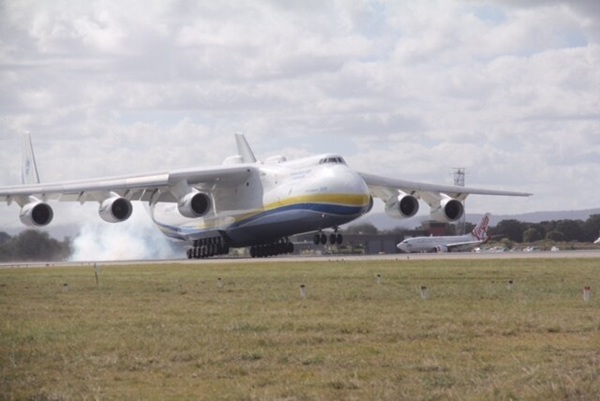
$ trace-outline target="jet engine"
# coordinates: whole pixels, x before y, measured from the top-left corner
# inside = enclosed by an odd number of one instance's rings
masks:
[[[189,193],[181,198],[178,203],[178,210],[181,215],[185,217],[192,218],[202,217],[203,216],[210,211],[211,205],[211,199],[207,194],[195,191]]]
[[[40,201],[36,201],[25,204],[22,208],[20,212],[20,219],[22,223],[28,226],[44,226],[48,224],[52,221],[53,217],[53,211],[51,207],[47,204]]]
[[[128,199],[121,197],[115,196],[106,199],[102,201],[99,207],[99,214],[102,219],[107,222],[114,223],[121,222],[127,220],[131,216],[133,208],[131,203]]]
[[[443,245],[439,245],[437,246],[436,247],[436,251],[439,253],[444,253],[449,252],[449,250],[447,246]]]
[[[435,209],[432,208],[430,216],[433,220],[441,222],[452,222],[456,221],[462,217],[464,213],[464,206],[460,201],[456,200],[444,195],[440,202],[440,206]]]
[[[414,196],[401,193],[396,197],[389,198],[385,203],[385,210],[386,214],[392,217],[397,218],[408,218],[414,216],[417,212],[419,208],[419,204],[417,199]]]

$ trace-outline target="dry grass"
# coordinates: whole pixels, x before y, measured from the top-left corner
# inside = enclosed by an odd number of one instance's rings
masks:
[[[582,287],[600,288],[600,267],[597,260],[515,260],[486,261],[304,262],[249,264],[150,265],[104,267],[97,288],[92,268],[56,268],[0,270],[0,399],[59,400],[163,399],[242,400],[600,400],[600,301],[595,293],[587,304],[582,299]],[[422,300],[420,286],[428,287],[429,299]],[[300,284],[306,284],[306,299],[300,296]],[[217,286],[217,278],[221,276],[224,286]],[[383,276],[377,285],[376,274]]]

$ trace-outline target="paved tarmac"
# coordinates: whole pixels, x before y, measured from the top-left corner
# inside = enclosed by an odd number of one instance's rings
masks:
[[[317,262],[332,261],[359,261],[392,260],[402,261],[411,260],[435,260],[486,259],[553,258],[571,259],[576,258],[600,258],[600,249],[596,250],[566,251],[547,252],[543,251],[525,252],[521,251],[509,252],[471,252],[437,253],[386,254],[374,255],[324,255],[304,256],[292,255],[264,258],[236,258],[226,257],[195,260],[182,259],[166,260],[133,260],[111,261],[85,261],[6,263],[0,263],[0,269],[17,268],[67,267],[88,266],[92,267],[96,264],[102,266],[113,265],[150,264],[204,264],[227,263],[261,263],[302,262],[313,261]]]

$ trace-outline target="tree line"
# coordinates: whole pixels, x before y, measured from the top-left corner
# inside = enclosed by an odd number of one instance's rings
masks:
[[[522,222],[515,219],[502,220],[495,226],[489,228],[488,232],[494,239],[504,239],[516,243],[534,243],[540,241],[565,242],[594,242],[600,235],[600,214],[593,214],[586,220],[556,220],[533,223]],[[26,230],[15,236],[11,236],[4,232],[0,232],[0,262],[39,261],[59,261],[68,259],[72,253],[72,246],[70,237],[65,237],[63,241],[59,241],[53,238],[46,232],[35,230]],[[405,229],[398,228],[390,231],[379,231],[372,223],[364,223],[348,226],[343,232],[347,234],[368,234],[405,233]],[[471,223],[465,223],[464,231],[469,232],[476,226]],[[455,234],[455,225],[448,225],[448,234]]]
[[[559,220],[543,221],[539,223],[534,223],[522,222],[515,219],[503,220],[499,222],[496,226],[489,227],[488,234],[497,239],[506,239],[516,243],[534,243],[538,241],[569,242],[594,242],[600,235],[600,214],[593,214],[586,220]],[[344,232],[348,234],[378,234],[389,233],[394,234],[399,233],[403,233],[407,230],[400,228],[383,232],[379,231],[373,224],[369,223],[360,224],[349,226]],[[456,235],[454,224],[447,224],[447,233],[450,235]],[[464,232],[469,232],[476,226],[471,223],[465,223]]]
[[[594,242],[600,235],[600,214],[593,214],[586,220],[561,220],[543,221],[539,223],[526,223],[515,220],[505,220],[501,221],[494,227],[490,227],[488,233],[493,236],[501,236],[517,243],[532,243],[544,240],[558,242]]]
[[[53,238],[46,232],[35,230],[26,230],[15,236],[11,236],[5,232],[0,232],[0,262],[46,261],[59,261],[67,259],[72,253],[71,241],[69,237],[65,237],[64,241],[59,241]]]

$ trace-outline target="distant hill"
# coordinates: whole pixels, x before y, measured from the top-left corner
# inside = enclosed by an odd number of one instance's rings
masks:
[[[522,222],[537,223],[544,221],[561,220],[587,220],[591,214],[600,214],[600,208],[595,209],[591,209],[571,211],[554,211],[536,212],[512,215],[496,215],[492,214],[490,220],[490,225],[495,227],[500,221],[514,219]],[[371,213],[347,225],[349,226],[366,223],[372,224],[380,230],[391,230],[396,228],[413,229],[421,225],[423,221],[429,220],[429,215],[420,215],[407,219],[395,219],[388,216],[384,213]],[[466,215],[466,221],[476,225],[481,219],[483,215],[474,213]]]

